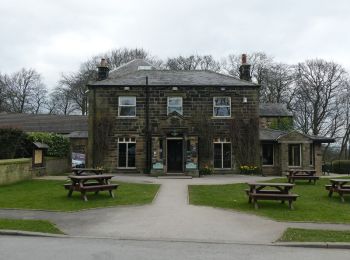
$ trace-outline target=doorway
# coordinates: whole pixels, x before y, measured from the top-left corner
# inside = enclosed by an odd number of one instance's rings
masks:
[[[167,142],[167,172],[183,172],[183,140],[181,139],[168,139]]]

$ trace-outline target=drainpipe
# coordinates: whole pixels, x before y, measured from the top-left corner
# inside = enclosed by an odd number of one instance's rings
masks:
[[[146,172],[149,173],[151,169],[151,141],[149,121],[149,93],[148,76],[146,76],[146,83],[145,90],[146,96],[145,107],[146,131],[145,135],[146,137]]]

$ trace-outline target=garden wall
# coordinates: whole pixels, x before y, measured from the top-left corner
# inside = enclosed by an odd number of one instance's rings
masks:
[[[32,158],[22,158],[20,159],[0,160],[0,185],[13,183],[24,180],[30,179],[32,178],[31,159]]]
[[[30,179],[38,175],[58,175],[67,173],[71,171],[70,159],[66,158],[46,157],[46,167],[44,168],[32,169],[32,158],[8,159],[4,160],[0,160],[0,185],[9,184],[21,181]]]
[[[68,158],[47,157],[46,157],[46,169],[45,171],[46,175],[57,175],[64,174],[70,172],[71,172],[71,160]]]

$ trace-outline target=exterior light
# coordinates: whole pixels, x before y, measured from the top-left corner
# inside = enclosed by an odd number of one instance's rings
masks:
[[[124,90],[130,90],[130,87],[124,87]]]
[[[242,103],[247,103],[247,97],[243,97]]]
[[[227,90],[223,87],[219,88],[222,90],[220,91],[224,91]]]
[[[172,87],[172,90],[177,91],[178,89],[178,87]]]

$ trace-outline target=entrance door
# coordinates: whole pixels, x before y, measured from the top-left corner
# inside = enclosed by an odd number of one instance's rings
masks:
[[[183,141],[180,139],[169,139],[171,140],[167,140],[167,171],[170,172],[182,172],[183,170]]]

